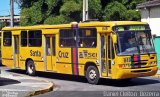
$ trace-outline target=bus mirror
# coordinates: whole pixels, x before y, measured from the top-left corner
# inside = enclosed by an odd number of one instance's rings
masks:
[[[112,35],[113,43],[117,43],[117,36],[114,34]]]

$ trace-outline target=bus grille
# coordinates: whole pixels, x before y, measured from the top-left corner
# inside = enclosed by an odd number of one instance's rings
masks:
[[[140,66],[138,65],[143,66],[144,66],[148,63],[135,63],[134,66]]]
[[[138,70],[130,71],[135,73],[142,72],[148,72],[152,70],[149,69],[147,70]]]
[[[147,65],[147,63],[135,63],[134,66],[137,67],[143,67]]]

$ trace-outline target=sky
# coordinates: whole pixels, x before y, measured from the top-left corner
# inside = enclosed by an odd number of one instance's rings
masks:
[[[10,13],[10,8],[9,3],[10,5],[10,0],[0,0],[0,16],[6,16],[10,14],[9,11]],[[20,11],[20,8],[19,8],[17,3],[14,3],[14,13],[15,15],[19,15]]]

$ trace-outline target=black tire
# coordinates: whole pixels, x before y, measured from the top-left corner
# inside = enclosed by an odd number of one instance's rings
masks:
[[[100,76],[99,78],[99,73],[97,68],[94,66],[89,66],[87,69],[86,74],[85,75],[88,81],[88,83],[93,84],[98,84],[99,80]],[[92,75],[91,76],[91,74],[92,74]]]
[[[34,62],[31,60],[30,59],[27,63],[26,70],[27,74],[31,76],[34,76],[36,71],[35,68]]]

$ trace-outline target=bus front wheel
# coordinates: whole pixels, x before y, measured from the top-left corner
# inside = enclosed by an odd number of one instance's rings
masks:
[[[86,74],[87,75],[85,75],[87,79],[90,84],[98,84],[99,78],[100,78],[99,75],[98,69],[94,66],[89,66],[87,69]]]
[[[35,66],[33,61],[31,60],[30,59],[27,63],[27,74],[31,76],[34,76],[35,74]]]

